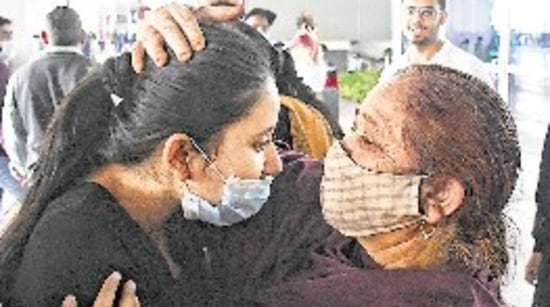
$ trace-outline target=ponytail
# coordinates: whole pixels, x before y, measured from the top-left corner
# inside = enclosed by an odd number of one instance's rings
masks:
[[[109,127],[115,108],[111,96],[111,92],[123,97],[128,93],[135,76],[131,70],[129,54],[115,59],[111,59],[87,77],[70,93],[66,96],[54,114],[46,133],[40,156],[32,175],[30,189],[22,205],[21,210],[0,239],[0,300],[5,300],[12,280],[19,267],[25,246],[35,226],[49,202],[53,200],[80,182],[93,171],[102,166],[105,162],[100,152],[110,134]],[[115,76],[125,78],[119,80]]]

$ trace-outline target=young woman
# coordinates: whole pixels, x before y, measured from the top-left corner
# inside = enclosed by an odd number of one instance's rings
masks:
[[[226,226],[244,221],[259,211],[269,196],[272,177],[280,171],[281,163],[271,140],[279,110],[278,94],[269,66],[268,56],[258,51],[253,42],[233,25],[205,25],[201,28],[209,45],[184,66],[174,61],[161,69],[148,63],[143,74],[133,81],[128,55],[109,61],[68,96],[53,119],[33,180],[32,187],[19,215],[0,241],[2,288],[2,301],[9,306],[54,306],[60,304],[68,290],[78,296],[80,303],[90,306],[105,276],[115,269],[139,285],[137,292],[143,306],[185,305],[185,299],[172,304],[172,299],[182,296],[179,290],[170,295],[180,280],[181,264],[175,261],[169,246],[171,238],[165,229],[168,218],[181,207],[186,219],[202,219],[219,226]],[[113,92],[124,98],[115,106],[110,96]]]

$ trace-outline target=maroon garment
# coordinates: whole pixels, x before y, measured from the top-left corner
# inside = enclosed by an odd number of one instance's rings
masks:
[[[262,306],[337,306],[341,307],[356,306],[461,306],[503,306],[494,297],[486,284],[468,274],[453,271],[391,270],[382,270],[364,251],[357,241],[334,232],[327,240],[325,246],[314,254],[311,267],[300,276],[293,278],[287,282],[261,291],[257,299]]]
[[[354,240],[341,236],[327,225],[322,217],[319,199],[319,188],[322,175],[322,164],[295,153],[283,154],[284,170],[274,181],[270,198],[259,213],[247,221],[228,227],[219,227],[196,221],[173,221],[174,241],[172,246],[175,256],[182,269],[182,288],[180,302],[193,306],[405,306],[499,306],[481,283],[467,274],[449,272],[415,271],[408,270],[390,271],[379,269]]]
[[[296,153],[287,153],[283,155],[284,171],[273,180],[271,197],[260,211],[250,219],[228,227],[219,227],[198,221],[181,221],[181,214],[175,215],[170,228],[173,232],[171,249],[175,260],[181,267],[182,289],[180,302],[184,302],[191,306],[249,306],[255,304],[248,299],[256,297],[256,291],[283,282],[306,268],[313,250],[322,244],[331,231],[330,227],[324,222],[319,205],[319,181],[322,175],[322,164]]]

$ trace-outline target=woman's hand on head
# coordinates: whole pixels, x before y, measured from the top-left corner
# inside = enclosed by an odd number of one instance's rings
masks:
[[[207,0],[204,5],[195,9],[189,6],[173,3],[161,7],[147,14],[146,18],[140,22],[137,35],[137,39],[132,51],[132,65],[137,73],[140,73],[144,68],[146,56],[150,56],[158,67],[165,65],[168,61],[168,55],[165,47],[165,43],[173,50],[178,60],[182,62],[186,61],[191,57],[193,53],[203,49],[205,45],[205,40],[198,23],[201,20],[206,19],[218,21],[226,21],[235,20],[244,13],[243,0],[224,0],[220,1],[212,0]]]
[[[96,297],[93,307],[115,307],[114,302],[117,291],[120,287],[121,277],[120,273],[115,272],[105,279],[101,288]],[[140,305],[139,300],[136,294],[136,284],[131,280],[124,283],[120,300],[116,307],[139,307]],[[62,303],[61,307],[78,307],[78,305],[76,297],[72,295],[67,295]]]

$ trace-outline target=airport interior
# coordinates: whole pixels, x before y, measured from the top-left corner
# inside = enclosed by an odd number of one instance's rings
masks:
[[[534,241],[532,233],[537,207],[535,199],[543,146],[550,118],[550,1],[537,0],[446,0],[447,18],[438,31],[439,39],[460,49],[478,60],[494,82],[490,84],[507,104],[517,128],[521,153],[521,164],[519,176],[514,192],[504,212],[508,219],[507,242],[510,259],[507,272],[500,282],[501,301],[507,306],[533,306],[534,286],[525,280],[526,266],[533,252]],[[345,134],[351,132],[358,107],[369,91],[377,85],[382,71],[414,45],[403,32],[404,3],[439,3],[431,0],[279,0],[244,0],[244,13],[254,8],[262,8],[275,13],[276,17],[261,33],[273,44],[290,48],[300,43],[304,30],[297,26],[297,18],[307,12],[315,28],[315,39],[323,51],[323,70],[318,80],[302,77],[336,118]],[[172,2],[159,0],[21,0],[15,1],[1,0],[0,15],[11,20],[11,41],[2,45],[1,60],[7,63],[12,73],[48,49],[42,38],[46,14],[57,6],[67,6],[74,9],[80,16],[85,37],[80,46],[84,55],[99,66],[109,58],[131,50],[139,36],[139,25],[150,13]],[[176,2],[199,8],[205,0],[181,0]],[[435,12],[411,12],[421,19],[431,13],[440,14],[436,7]],[[9,215],[15,209],[4,206],[1,215]],[[330,77],[336,78],[335,84],[327,81]],[[296,68],[300,69],[299,60],[295,58]]]

